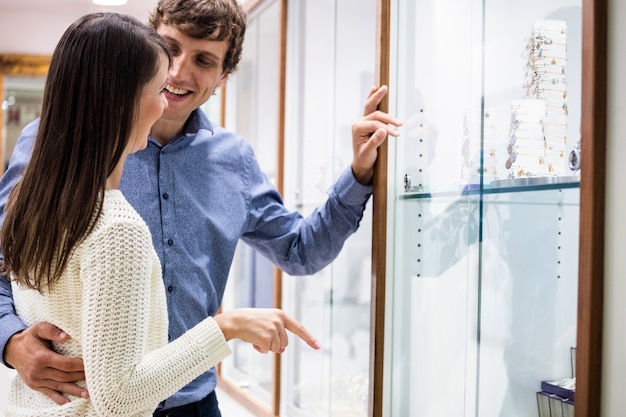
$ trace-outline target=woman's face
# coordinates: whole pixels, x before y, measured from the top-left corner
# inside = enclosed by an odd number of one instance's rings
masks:
[[[164,52],[160,56],[158,69],[152,80],[144,86],[140,100],[137,122],[135,124],[134,133],[130,139],[128,147],[131,153],[144,149],[147,145],[147,140],[152,126],[162,115],[168,104],[164,94],[164,88],[167,81],[169,65],[169,61]]]

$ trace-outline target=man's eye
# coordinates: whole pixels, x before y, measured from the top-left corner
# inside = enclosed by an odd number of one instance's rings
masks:
[[[199,66],[206,67],[210,67],[214,65],[213,61],[209,60],[198,59],[197,61]]]

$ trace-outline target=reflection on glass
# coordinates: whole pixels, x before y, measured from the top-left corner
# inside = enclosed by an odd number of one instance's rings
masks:
[[[387,345],[391,353],[390,397],[388,404],[392,416],[434,416],[518,417],[538,415],[537,395],[544,381],[572,377],[570,352],[576,341],[579,196],[578,173],[569,169],[568,157],[579,141],[580,105],[581,4],[558,0],[525,2],[522,8],[514,1],[398,0],[393,2],[394,29],[392,63],[392,112],[406,122],[394,151],[393,213],[393,300],[388,310],[393,318],[393,338]]]
[[[43,98],[43,92],[45,77],[4,76],[4,88],[2,100],[3,127],[2,140],[4,159],[3,163],[5,168],[7,167],[17,140],[21,131],[27,124],[40,116],[41,107]]]
[[[279,23],[280,2],[271,0],[259,10],[250,15],[241,59],[237,71],[228,84],[227,128],[236,132],[248,140],[252,145],[260,165],[271,181],[277,184],[278,126],[279,62]],[[258,307],[263,308],[274,307],[274,265],[262,255],[241,241],[237,249],[225,295],[224,308]],[[250,344],[237,340],[231,345],[234,354],[223,363],[221,375],[247,390],[250,394],[270,408],[273,385],[273,354],[263,355],[254,350]]]
[[[370,88],[374,85],[376,10],[376,0],[292,0],[288,4],[289,18],[287,85],[285,198],[288,205],[306,215],[327,198],[326,192],[352,160],[351,125],[362,116],[363,105]],[[290,345],[283,357],[283,400],[286,404],[286,415],[303,416],[367,416],[368,396],[371,253],[371,206],[368,206],[357,233],[348,239],[337,259],[328,267],[313,276],[300,277],[284,276],[284,308],[296,316],[321,341],[322,349],[316,352],[299,342]]]

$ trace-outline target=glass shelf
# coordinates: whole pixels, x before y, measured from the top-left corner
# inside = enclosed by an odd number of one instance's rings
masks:
[[[467,189],[467,185],[461,186],[455,190],[449,189],[439,189],[430,191],[408,191],[404,194],[398,196],[398,200],[427,199],[440,197],[467,196],[477,195],[514,193],[538,191],[557,190],[575,188],[580,188],[580,180],[572,181],[570,177],[560,177],[558,181],[550,181],[531,183],[520,182],[516,184],[517,179],[501,183],[496,186],[488,184],[481,188],[473,188]]]

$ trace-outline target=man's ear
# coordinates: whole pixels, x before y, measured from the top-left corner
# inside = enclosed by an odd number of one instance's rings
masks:
[[[226,74],[222,74],[222,75],[216,86],[216,89],[224,86],[228,80],[230,76],[230,73],[224,73]]]

